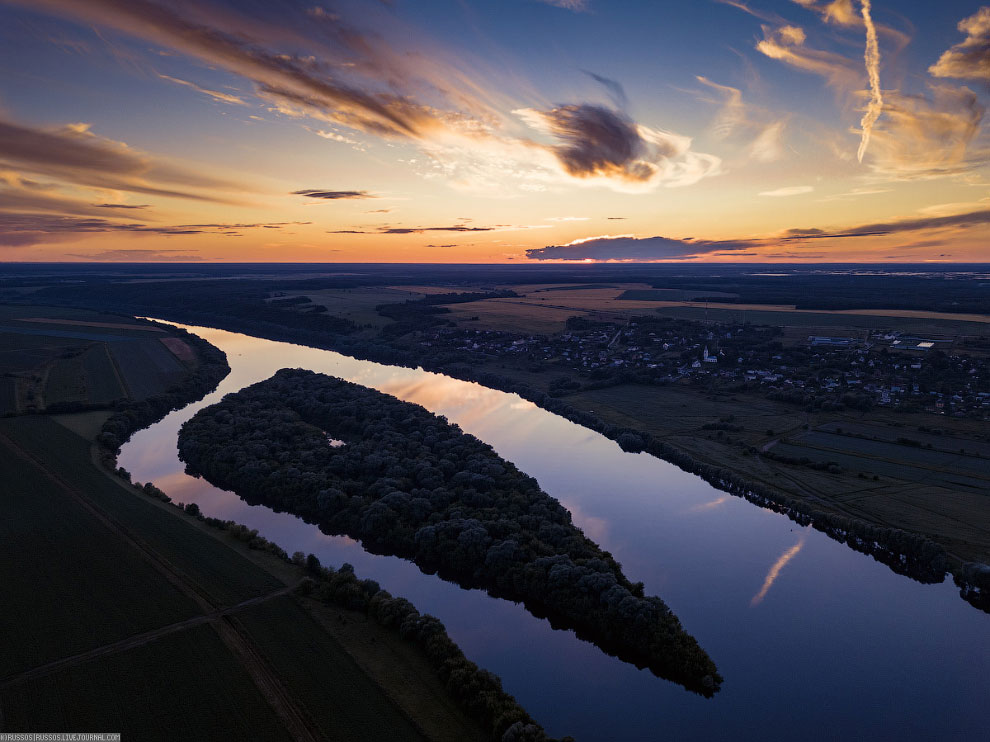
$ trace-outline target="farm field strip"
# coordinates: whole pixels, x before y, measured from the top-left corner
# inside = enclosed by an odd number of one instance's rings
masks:
[[[930,444],[933,450],[954,453],[958,452],[960,448],[964,449],[969,453],[976,453],[990,458],[990,443],[976,440],[969,438],[965,439],[947,435],[939,435],[902,428],[891,428],[880,425],[840,422],[832,422],[819,425],[817,430],[822,432],[835,433],[841,430],[843,434],[860,435],[896,444],[898,438],[905,438],[915,440],[926,445]]]
[[[125,639],[84,652],[54,661],[11,676],[0,678],[0,690],[50,674],[101,657],[142,646],[174,633],[217,620],[221,617],[234,614],[268,600],[285,595],[293,590],[294,586],[288,586],[272,593],[249,599],[239,604],[216,610],[210,613],[194,616],[188,619],[132,636]]]
[[[128,530],[79,491],[42,466],[32,454],[6,438],[6,445],[25,461],[33,461],[45,476],[87,511],[100,523],[108,528],[117,538],[136,552],[168,582],[199,606],[204,613],[211,613],[216,609],[207,592],[197,584],[191,581],[166,558],[142,540],[138,534]],[[231,624],[229,617],[222,617],[216,625],[223,643],[236,658],[295,739],[317,741],[322,737],[314,728],[267,664],[260,658],[256,649],[246,637]],[[53,426],[62,427],[52,421]]]
[[[126,397],[126,393],[118,372],[109,354],[109,347],[104,343],[100,343],[87,349],[83,356],[83,364],[89,400],[93,404],[108,403]]]
[[[0,575],[9,602],[0,616],[0,627],[7,640],[0,671],[5,675],[70,654],[77,653],[143,631],[186,619],[197,612],[196,605],[171,586],[158,580],[154,570],[141,560],[136,560],[128,547],[21,448],[11,443],[6,424],[0,436],[0,462],[6,475],[2,499],[6,515],[0,522],[0,535],[7,548],[16,548],[16,557],[0,560]],[[50,585],[59,595],[60,610],[54,611],[38,585]]]
[[[121,732],[124,739],[167,742],[173,740],[260,739],[287,742],[292,739],[245,671],[232,656],[211,625],[201,625],[163,637],[158,641],[106,656],[4,689],[0,694],[5,729],[111,729]]]
[[[332,739],[386,739],[397,742],[414,741],[419,742],[425,738],[334,638],[322,630],[310,615],[291,597],[285,596],[254,607],[237,615],[236,622],[253,641],[302,705],[311,710],[318,725]],[[323,689],[335,688],[332,699],[328,699]]]
[[[15,321],[72,326],[97,327],[111,329],[122,329],[146,332],[165,333],[164,329],[158,327],[142,325],[138,323],[113,323],[93,321],[76,320],[46,317],[21,317]]]
[[[924,449],[891,442],[867,440],[828,432],[808,432],[795,439],[803,445],[826,450],[831,450],[894,462],[904,462],[916,466],[944,471],[963,471],[974,476],[990,480],[990,462],[984,459],[957,453]]]
[[[834,450],[786,443],[780,443],[772,449],[773,453],[796,459],[806,458],[812,461],[823,463],[833,462],[839,466],[851,472],[863,472],[910,482],[938,485],[952,489],[957,486],[987,490],[988,480],[962,475],[949,471],[914,466],[901,462],[866,457]]]
[[[135,399],[144,399],[159,392],[176,381],[184,371],[184,367],[172,353],[156,340],[127,341],[135,345],[122,346],[117,342],[109,342],[109,348],[116,365],[119,370],[130,393]]]
[[[113,334],[41,328],[21,327],[6,325],[0,325],[0,332],[24,335],[69,339],[114,342],[128,342],[137,340],[140,338],[119,334]]]

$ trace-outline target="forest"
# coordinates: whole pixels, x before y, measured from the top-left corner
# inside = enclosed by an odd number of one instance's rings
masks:
[[[246,388],[199,412],[179,432],[179,453],[189,472],[235,492],[248,501],[292,513],[318,525],[326,532],[360,539],[368,550],[410,558],[424,571],[522,603],[535,615],[549,618],[554,627],[569,628],[606,651],[706,696],[714,695],[722,680],[713,662],[659,597],[644,596],[642,583],[630,583],[615,560],[575,527],[567,510],[539,488],[537,482],[497,455],[491,447],[423,408],[339,379],[302,370],[283,369],[270,379]],[[344,446],[330,446],[330,440],[344,441]]]

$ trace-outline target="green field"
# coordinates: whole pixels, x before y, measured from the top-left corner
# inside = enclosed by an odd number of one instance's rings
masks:
[[[41,730],[116,731],[125,739],[151,741],[227,739],[284,740],[291,739],[244,669],[237,663],[210,626],[200,626],[122,653],[101,658],[40,678],[0,690],[4,730],[36,731]]]
[[[47,406],[71,403],[87,403],[89,399],[86,386],[86,381],[81,354],[56,360],[49,370],[44,392],[44,398]]]
[[[396,742],[418,742],[426,739],[393,704],[336,641],[322,631],[309,614],[292,598],[287,596],[269,601],[236,616],[236,620],[254,640],[259,648],[303,705],[309,710],[320,727],[333,739],[385,739]]]
[[[17,408],[16,391],[16,381],[12,378],[4,377],[0,377],[0,415],[3,415],[16,412]]]
[[[0,636],[4,636],[4,651],[0,655],[0,677],[190,617],[197,612],[197,606],[172,586],[160,579],[157,573],[64,491],[57,488],[38,466],[26,461],[5,444],[0,447],[0,469],[5,474],[1,500],[4,514],[0,521],[0,544],[4,545],[5,558],[0,559],[0,582],[4,587],[4,607],[0,614]],[[10,437],[24,417],[0,420],[0,433]]]
[[[114,361],[122,376],[131,397],[140,400],[156,394],[179,381],[185,372],[184,365],[156,338],[142,339],[137,340],[117,341],[109,343],[109,349]]]
[[[240,554],[212,538],[191,538],[188,525],[175,517],[165,517],[153,500],[138,497],[93,466],[89,443],[48,416],[26,416],[0,421],[0,429],[38,453],[46,468],[57,476],[71,482],[95,503],[125,527],[141,535],[142,539],[180,569],[217,605],[231,605],[281,587],[282,583],[266,572],[257,568]]]
[[[110,358],[107,345],[102,343],[88,348],[83,356],[84,371],[89,401],[94,404],[102,404],[126,397],[125,391],[121,386],[116,370]]]
[[[848,452],[856,455],[898,462],[907,462],[920,467],[970,475],[987,479],[987,487],[990,487],[990,461],[980,457],[953,452],[924,449],[895,442],[866,440],[866,439],[826,432],[815,431],[804,434],[797,439],[800,444],[813,447]],[[967,441],[960,441],[963,448]]]
[[[900,437],[916,441],[927,447],[930,446],[932,450],[956,453],[961,449],[968,453],[990,458],[990,443],[966,438],[961,438],[950,435],[938,435],[902,426],[896,427],[858,423],[831,423],[819,426],[818,430],[826,432],[838,432],[896,443]],[[984,465],[990,469],[990,461]]]
[[[130,318],[72,309],[0,305],[0,372],[8,381],[0,391],[0,414],[95,405],[107,406],[123,398],[142,399],[159,394],[182,379],[188,369],[160,340],[171,336],[166,330]]]

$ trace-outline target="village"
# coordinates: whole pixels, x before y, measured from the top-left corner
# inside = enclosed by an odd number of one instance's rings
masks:
[[[557,379],[550,392],[558,396],[583,388],[630,382],[659,384],[676,383],[723,387],[730,390],[762,390],[769,398],[822,409],[887,407],[893,409],[984,419],[990,418],[990,375],[985,357],[944,338],[921,338],[883,329],[865,332],[853,338],[813,335],[786,339],[781,328],[749,324],[711,324],[660,317],[638,317],[625,322],[599,322],[576,317],[569,319],[565,331],[554,335],[529,335],[503,331],[442,327],[423,334],[418,343],[423,347],[454,354],[469,362],[481,356],[518,361],[534,371],[551,369],[580,374],[580,379]]]

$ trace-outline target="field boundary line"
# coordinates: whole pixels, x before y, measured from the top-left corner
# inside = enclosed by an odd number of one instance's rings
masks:
[[[224,616],[214,624],[220,637],[280,719],[288,732],[298,742],[321,742],[325,738],[299,707],[270,667],[266,663],[255,660],[261,654],[248,638],[239,632]],[[143,544],[129,533],[128,529],[90,500],[81,492],[58,476],[46,469],[40,461],[5,434],[0,433],[0,444],[5,444],[14,454],[32,465],[126,543],[132,547],[181,592],[196,602],[207,616],[219,609],[193,580],[184,574],[151,547]]]
[[[85,663],[97,658],[115,654],[152,643],[163,637],[205,624],[217,621],[220,617],[239,612],[277,597],[289,594],[295,587],[289,586],[265,595],[252,598],[233,606],[217,610],[211,613],[197,616],[122,639],[91,650],[67,657],[0,679],[0,690],[57,672],[63,669]]]

